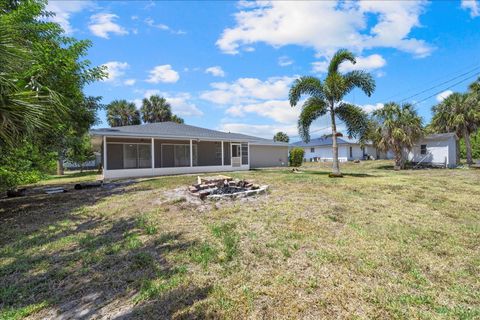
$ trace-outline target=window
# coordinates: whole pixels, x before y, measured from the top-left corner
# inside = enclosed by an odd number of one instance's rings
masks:
[[[311,148],[310,151],[312,153],[316,152],[315,151],[315,148]]]
[[[232,144],[232,157],[240,157],[240,146],[235,144]]]
[[[248,144],[246,143],[242,143],[241,145],[241,149],[242,165],[248,165]]]
[[[123,169],[142,168],[151,168],[151,144],[123,144]]]
[[[138,145],[138,167],[141,168],[150,168],[151,166],[151,146],[149,145]]]
[[[427,145],[421,145],[420,150],[421,155],[426,155],[427,153]]]
[[[215,143],[215,159],[217,160],[221,160],[222,156],[222,152],[221,143]]]
[[[137,144],[124,144],[124,169],[135,168],[137,168]]]
[[[350,156],[350,158],[353,158],[353,151],[352,146],[350,146],[349,150]]]
[[[181,167],[190,166],[190,145],[175,145],[174,148],[174,163],[175,167]]]

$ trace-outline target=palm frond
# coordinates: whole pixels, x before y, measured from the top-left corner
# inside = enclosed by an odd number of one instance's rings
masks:
[[[303,141],[308,142],[310,141],[310,127],[313,121],[326,114],[328,110],[327,104],[323,99],[316,97],[311,97],[306,100],[302,107],[302,111],[299,117],[298,126],[299,134]]]
[[[376,87],[375,82],[371,74],[367,72],[363,71],[356,70],[347,73],[343,76],[345,81],[346,91],[349,92],[355,88],[361,89],[366,95],[370,97],[373,93]]]
[[[338,71],[340,64],[346,61],[350,61],[353,64],[357,63],[356,62],[355,56],[349,50],[345,49],[339,49],[332,58],[330,62],[328,70],[328,74],[338,73]]]
[[[362,137],[366,134],[368,127],[368,117],[365,111],[359,107],[351,104],[345,103],[341,103],[335,110],[335,114],[339,119],[343,121],[346,126],[348,135],[354,137]]]
[[[289,91],[289,100],[292,107],[297,105],[302,95],[309,95],[313,97],[321,98],[324,96],[322,82],[318,78],[311,76],[305,76],[295,80]]]

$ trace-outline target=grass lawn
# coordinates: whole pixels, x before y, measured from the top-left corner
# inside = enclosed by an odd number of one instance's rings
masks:
[[[0,200],[0,319],[73,317],[122,319],[133,318],[253,318],[306,318],[310,319],[333,318],[480,319],[480,169],[393,171],[390,162],[373,161],[341,166],[346,176],[341,179],[328,178],[329,164],[309,164],[299,175],[286,169],[252,171],[233,175],[270,185],[270,194],[246,201],[212,203],[210,209],[202,211],[182,199],[165,201],[164,191],[195,182],[196,176],[160,177],[109,190],[91,189],[52,195],[37,194],[29,197]],[[89,174],[45,181],[44,184],[71,184],[78,180],[88,181],[97,177]]]

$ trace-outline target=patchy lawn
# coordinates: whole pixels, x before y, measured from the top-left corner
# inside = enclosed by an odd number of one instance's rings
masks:
[[[131,318],[354,318],[377,318],[472,319],[480,317],[480,170],[423,170],[394,172],[389,162],[377,161],[343,165],[344,179],[328,179],[328,164],[310,164],[299,175],[286,169],[253,171],[234,175],[270,185],[270,193],[253,201],[224,202],[212,205],[211,210],[199,212],[196,207],[180,199],[164,203],[164,191],[193,183],[195,176],[162,177],[108,190],[92,189],[59,194],[0,200],[0,319],[73,317],[122,319]],[[62,184],[95,178],[87,176],[48,180],[45,184]]]

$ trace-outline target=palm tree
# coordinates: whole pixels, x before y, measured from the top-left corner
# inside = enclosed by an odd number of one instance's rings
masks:
[[[170,121],[175,122],[181,124],[185,123],[184,122],[184,119],[174,114],[173,114],[170,120]]]
[[[134,103],[123,100],[113,100],[107,107],[107,121],[111,127],[123,126],[132,125],[136,125],[141,124],[140,114],[136,107]]]
[[[480,108],[473,92],[471,94],[453,93],[432,109],[434,114],[432,120],[432,126],[434,130],[441,132],[455,132],[459,139],[463,137],[465,142],[467,162],[470,166],[473,162],[472,157],[472,148],[470,140],[471,134],[476,132],[480,123]],[[457,148],[457,159],[459,156],[458,152],[459,148]]]
[[[35,77],[26,74],[25,66],[37,64],[36,58],[26,43],[20,39],[7,20],[0,19],[0,28],[2,32],[0,36],[0,145],[13,145],[19,142],[24,135],[40,130],[53,130],[57,120],[67,116],[67,109],[63,103],[59,94],[38,82]]]
[[[331,120],[333,149],[333,171],[331,176],[342,176],[339,168],[337,138],[336,117],[345,123],[349,136],[362,136],[366,130],[368,122],[366,113],[359,107],[342,101],[343,97],[356,88],[360,88],[367,96],[371,96],[375,88],[375,83],[373,77],[368,73],[364,71],[353,71],[342,74],[338,71],[342,62],[349,61],[354,64],[356,63],[354,55],[347,50],[343,49],[338,51],[333,57],[330,62],[327,75],[324,81],[312,76],[304,76],[296,80],[292,86],[289,93],[289,98],[291,106],[296,106],[302,95],[306,95],[311,96],[303,103],[302,110],[298,122],[299,134],[306,143],[310,140],[309,130],[313,121],[323,116],[329,112]]]
[[[405,169],[405,160],[403,154],[406,150],[410,151],[423,134],[422,121],[415,110],[412,105],[407,103],[402,105],[392,102],[384,104],[384,107],[373,112],[373,119],[370,136],[377,148],[382,151],[387,152],[391,149],[394,153],[395,159],[395,170]]]
[[[288,143],[289,141],[290,140],[288,135],[284,132],[280,132],[282,131],[278,132],[274,135],[273,140],[277,142],[284,142]]]
[[[142,106],[140,110],[142,118],[145,123],[151,123],[160,122],[171,121],[172,115],[171,106],[164,97],[161,97],[157,95],[153,95],[148,98],[144,98],[142,102]]]

